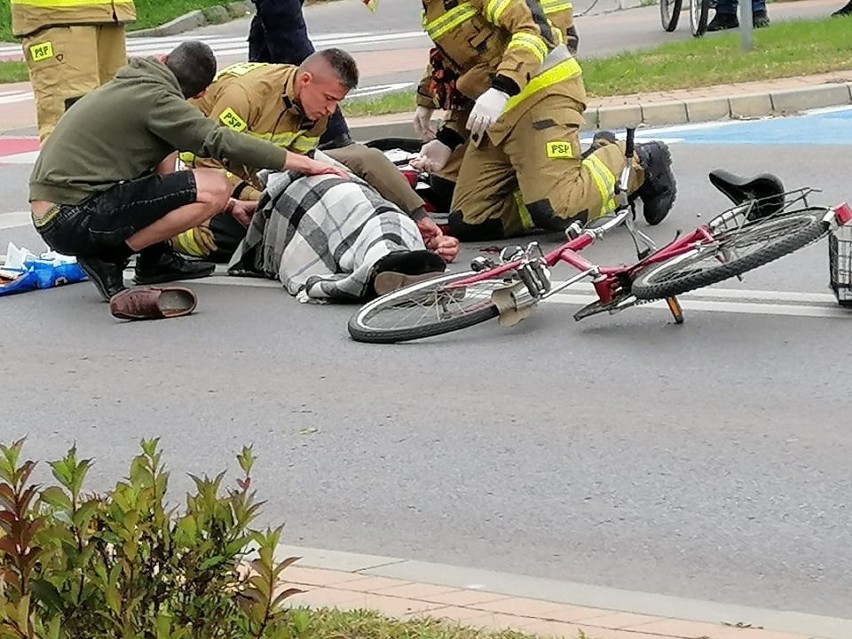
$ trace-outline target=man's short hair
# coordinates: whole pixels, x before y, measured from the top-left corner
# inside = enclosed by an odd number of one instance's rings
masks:
[[[337,48],[329,48],[314,53],[302,64],[309,63],[313,59],[320,58],[324,60],[335,73],[341,84],[349,91],[357,87],[359,80],[359,73],[356,62],[352,56],[344,50]]]
[[[194,97],[206,89],[212,82],[215,76],[217,68],[217,61],[211,48],[206,44],[200,41],[186,41],[177,46],[167,57],[165,65],[175,74],[185,98]]]

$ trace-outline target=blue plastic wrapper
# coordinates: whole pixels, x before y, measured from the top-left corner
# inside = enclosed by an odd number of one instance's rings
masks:
[[[10,282],[0,286],[0,296],[7,295],[35,290],[52,288],[63,285],[86,280],[86,274],[76,261],[69,262],[68,258],[58,259],[29,258],[24,261],[24,269],[3,269],[5,273],[15,272],[21,274]]]

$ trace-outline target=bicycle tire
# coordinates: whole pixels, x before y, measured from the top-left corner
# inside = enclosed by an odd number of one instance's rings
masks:
[[[673,32],[677,27],[682,7],[683,0],[660,0],[660,14],[662,26],[666,32]]]
[[[774,217],[764,218],[749,224],[738,230],[719,234],[716,238],[720,243],[714,246],[704,245],[684,254],[645,268],[634,275],[630,291],[637,299],[650,300],[662,299],[714,284],[754,269],[793,252],[822,237],[828,230],[828,224],[823,219],[827,210],[814,207]],[[756,242],[782,224],[796,227],[774,238],[769,237],[769,243],[754,252],[732,260],[720,262],[716,258],[721,252],[749,240]],[[696,270],[695,265],[707,259],[713,260],[705,270]]]
[[[458,290],[462,290],[462,298],[468,296],[468,288],[503,285],[502,280],[484,280],[464,288],[449,292],[448,284],[476,275],[473,271],[460,273],[455,273],[424,281],[387,294],[364,305],[351,317],[348,323],[349,334],[356,341],[370,343],[395,343],[440,335],[470,327],[498,316],[499,312],[488,296],[487,301],[483,298],[479,299],[479,307],[459,315],[435,316],[434,320],[424,324],[399,325],[389,328],[380,328],[370,324],[370,320],[383,311],[395,308],[404,308],[406,303],[423,306],[422,301],[430,301],[433,294],[435,305],[440,304],[443,290],[443,301],[459,302]]]
[[[708,20],[711,0],[690,0],[690,26],[693,37],[701,37],[707,32]]]

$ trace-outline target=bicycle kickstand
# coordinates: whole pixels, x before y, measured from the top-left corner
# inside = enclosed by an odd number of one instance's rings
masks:
[[[682,324],[684,321],[684,317],[682,307],[678,299],[674,296],[670,296],[665,300],[670,311],[676,324]]]

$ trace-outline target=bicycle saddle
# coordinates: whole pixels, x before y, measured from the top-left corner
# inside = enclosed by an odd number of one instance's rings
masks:
[[[736,205],[739,205],[750,200],[754,200],[755,204],[748,217],[750,220],[759,219],[777,213],[783,208],[785,187],[779,177],[769,173],[765,173],[749,178],[743,177],[721,169],[717,169],[709,173],[710,182]]]

